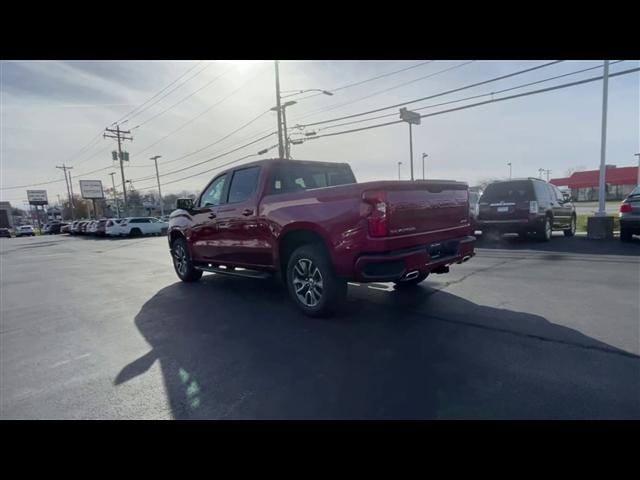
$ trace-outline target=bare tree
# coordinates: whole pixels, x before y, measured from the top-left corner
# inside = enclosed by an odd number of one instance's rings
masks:
[[[570,177],[573,173],[583,171],[587,170],[586,169],[586,167],[582,165],[578,165],[580,166],[575,166],[570,168],[565,171],[565,177]]]

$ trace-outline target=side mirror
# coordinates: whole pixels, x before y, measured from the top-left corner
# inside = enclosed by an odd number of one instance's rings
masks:
[[[194,203],[193,199],[189,198],[184,198],[180,199],[177,199],[177,209],[188,210],[189,210],[193,209],[194,205]]]
[[[565,193],[563,195],[563,202],[567,203],[571,201],[571,198],[569,194]]]

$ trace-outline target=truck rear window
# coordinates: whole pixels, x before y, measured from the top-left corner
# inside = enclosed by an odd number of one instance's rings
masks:
[[[287,166],[279,165],[272,170],[269,193],[273,194],[280,193],[285,193],[334,186],[357,183],[349,166],[341,164],[297,164],[293,163]]]
[[[533,200],[535,197],[532,186],[532,182],[527,180],[520,180],[522,181],[502,182],[494,183],[487,186],[481,197],[482,202],[512,201]]]

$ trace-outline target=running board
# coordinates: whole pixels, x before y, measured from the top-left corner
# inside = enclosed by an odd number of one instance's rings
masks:
[[[220,274],[247,278],[262,279],[266,279],[271,277],[270,273],[252,270],[233,270],[220,268],[216,267],[202,266],[195,265],[194,268],[201,271]]]

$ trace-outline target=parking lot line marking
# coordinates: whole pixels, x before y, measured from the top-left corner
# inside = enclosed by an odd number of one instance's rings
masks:
[[[88,353],[70,359],[55,363],[48,368],[55,368],[83,358],[89,357],[91,355]]]

